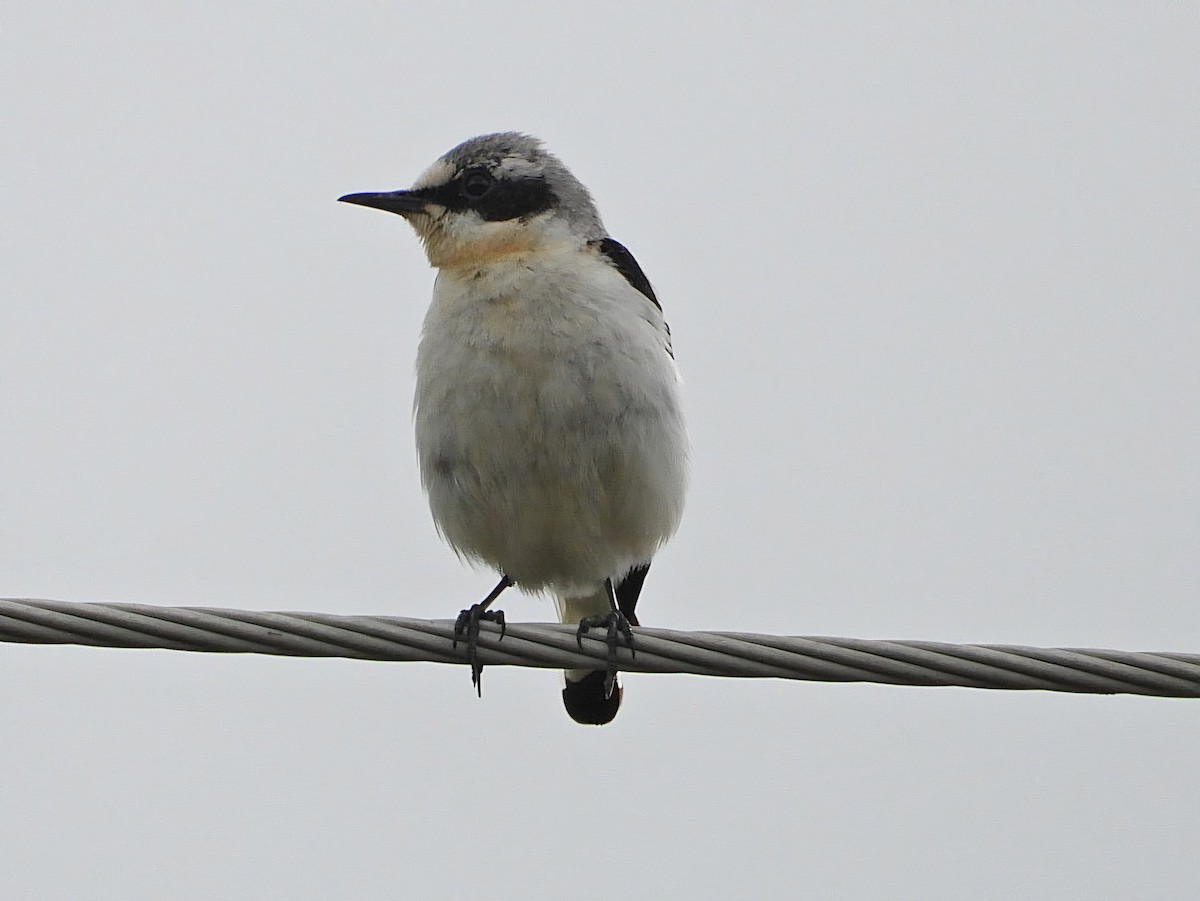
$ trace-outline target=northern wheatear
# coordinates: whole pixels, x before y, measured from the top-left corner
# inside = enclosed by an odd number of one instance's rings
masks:
[[[607,669],[567,671],[563,698],[567,711],[578,723],[603,724],[613,720],[621,702],[614,655],[621,638],[632,650],[635,607],[653,555],[679,525],[686,491],[689,452],[669,331],[650,283],[628,250],[608,235],[588,191],[537,139],[514,132],[472,138],[444,154],[407,190],[346,195],[340,200],[400,214],[414,227],[438,273],[417,356],[415,422],[420,469],[437,529],[459,555],[497,569],[501,580],[486,598],[460,614],[455,633],[466,639],[476,687],[481,674],[474,647],[481,619],[504,623],[503,614],[487,608],[509,586],[552,595],[562,622],[579,622],[578,639],[592,627],[604,627],[609,649]]]

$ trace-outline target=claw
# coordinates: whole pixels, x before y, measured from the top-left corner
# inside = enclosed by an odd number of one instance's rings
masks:
[[[578,646],[582,650],[582,638],[590,628],[604,627],[606,632],[605,642],[607,646],[605,687],[606,697],[611,696],[615,683],[617,672],[617,650],[622,636],[631,653],[631,658],[635,659],[634,637],[631,626],[626,616],[617,609],[605,615],[595,615],[583,618],[577,629],[576,638]]]
[[[500,636],[498,640],[502,640],[506,633],[506,623],[503,611],[497,610],[493,611],[487,610],[485,603],[478,603],[461,611],[455,621],[452,649],[456,649],[460,639],[465,641],[467,661],[470,665],[472,685],[476,688],[478,694],[481,698],[481,677],[483,665],[478,662],[477,647],[481,621],[496,622],[500,628]]]

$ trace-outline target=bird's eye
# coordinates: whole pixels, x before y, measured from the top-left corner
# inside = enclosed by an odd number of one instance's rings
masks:
[[[462,182],[462,192],[468,199],[477,199],[483,197],[491,188],[494,183],[493,177],[484,170],[473,170],[464,174]]]

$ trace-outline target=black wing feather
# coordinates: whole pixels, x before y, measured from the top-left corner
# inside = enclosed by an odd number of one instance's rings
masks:
[[[606,237],[594,243],[602,255],[606,257],[628,282],[633,287],[646,296],[661,312],[662,308],[647,277],[629,250],[613,238]]]
[[[635,608],[645,579],[651,564],[648,562],[635,567],[614,587],[619,610],[626,616],[631,625],[640,625],[635,614]]]

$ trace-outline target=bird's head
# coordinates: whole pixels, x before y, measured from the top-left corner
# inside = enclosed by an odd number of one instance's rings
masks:
[[[431,265],[441,268],[476,265],[522,256],[561,243],[579,244],[604,237],[605,231],[588,191],[557,158],[543,148],[539,139],[509,131],[472,138],[447,152],[423,173],[410,189],[381,193],[346,194],[338,200],[401,214],[414,228],[424,243]]]

